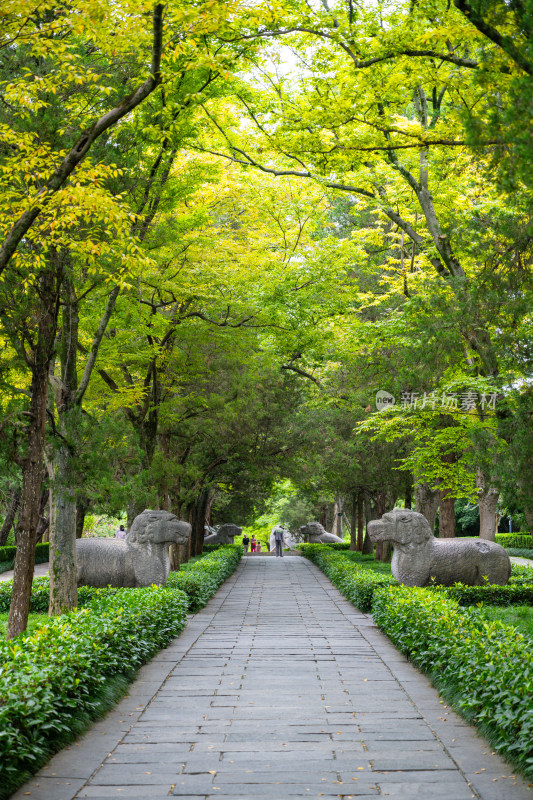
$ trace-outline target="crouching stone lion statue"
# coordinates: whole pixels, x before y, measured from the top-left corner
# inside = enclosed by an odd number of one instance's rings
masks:
[[[300,527],[299,531],[304,540],[310,543],[342,543],[343,539],[326,531],[320,522],[310,522],[305,525]]]
[[[242,534],[242,528],[231,523],[225,523],[218,529],[216,533],[209,535],[204,538],[204,544],[234,544],[234,537]]]
[[[191,527],[187,522],[180,521],[175,515],[165,511],[145,510],[135,518],[125,540],[113,539],[80,539],[76,541],[77,571],[77,586],[88,585],[98,587],[141,587],[156,584],[164,585],[169,575],[170,567],[168,548],[170,543],[185,544],[190,537]]]
[[[368,524],[368,533],[373,542],[390,541],[394,549],[391,567],[392,574],[398,582],[407,586],[426,586],[431,583],[448,586],[458,582],[471,586],[489,584],[506,585],[511,573],[511,562],[504,548],[494,542],[478,539],[435,539],[426,518],[422,514],[406,509],[394,509]]]

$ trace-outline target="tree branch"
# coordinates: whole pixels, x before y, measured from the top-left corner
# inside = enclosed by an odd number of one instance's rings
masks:
[[[21,214],[12,227],[0,248],[0,275],[3,273],[21,241],[30,229],[41,212],[49,203],[52,196],[63,186],[79,164],[83,161],[96,139],[146,99],[157,87],[161,81],[160,65],[162,45],[164,5],[159,4],[154,7],[153,18],[153,36],[151,74],[133,93],[122,99],[120,103],[97,120],[82,135],[37,195],[34,205]]]
[[[75,404],[79,405],[82,401],[90,380],[96,361],[99,349],[106,329],[112,314],[117,299],[120,292],[120,286],[115,286],[111,292],[107,302],[105,310],[100,322],[92,343],[81,380],[75,396]]]
[[[454,0],[454,4],[474,26],[490,40],[506,53],[514,62],[518,66],[529,75],[533,75],[533,65],[526,59],[521,51],[514,43],[511,37],[502,34],[485,20],[477,9],[473,8],[470,0]]]

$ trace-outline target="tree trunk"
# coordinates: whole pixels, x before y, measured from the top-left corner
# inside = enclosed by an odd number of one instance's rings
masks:
[[[478,489],[478,501],[480,520],[480,531],[479,538],[494,541],[497,530],[497,520],[498,522],[497,510],[499,495],[499,491],[494,487],[486,487],[486,483],[485,476],[480,468],[477,468],[476,481]]]
[[[358,497],[357,493],[353,490],[352,497],[351,517],[350,530],[350,547],[349,549],[353,551],[357,550],[357,523],[358,519],[357,515],[358,509]]]
[[[78,499],[76,505],[76,539],[82,538],[83,534],[85,518],[87,512],[90,506],[88,499],[83,497]]]
[[[72,473],[71,462],[71,451],[69,446],[62,442],[57,449],[55,458],[56,470],[56,486],[55,490],[56,506],[56,524],[50,539],[50,593],[49,614],[53,616],[62,614],[77,606],[76,553],[76,501],[72,492],[69,488],[69,478]]]
[[[434,531],[437,510],[439,506],[440,496],[440,491],[431,489],[427,483],[420,483],[415,486],[415,510],[425,516],[428,521],[432,532]]]
[[[180,546],[175,543],[171,543],[169,546],[170,570],[173,571],[178,571],[181,563],[180,558]]]
[[[451,497],[443,497],[440,503],[439,526],[439,538],[454,538],[456,529],[455,508],[455,498]]]
[[[21,491],[19,487],[14,487],[11,491],[11,498],[8,505],[5,518],[2,526],[0,529],[0,546],[5,546],[10,532],[14,524],[16,515],[20,505]]]
[[[412,484],[409,480],[405,487],[405,495],[404,504],[406,509],[412,509]]]
[[[55,340],[57,325],[58,303],[56,274],[49,269],[41,274],[40,282],[37,341],[33,352],[30,414],[26,437],[27,441],[27,450],[22,471],[23,475],[21,498],[21,507],[16,534],[17,550],[15,560],[12,596],[9,615],[7,638],[12,638],[25,630],[27,626],[31,595],[31,589],[35,560],[35,544],[41,504],[41,488],[44,470],[43,464],[46,422],[46,408],[49,368]]]
[[[205,526],[206,512],[209,501],[210,489],[205,487],[201,491],[196,501],[191,508],[191,524],[192,528],[191,535],[191,556],[201,555],[203,548],[203,544],[205,533]]]
[[[364,498],[363,493],[364,492],[360,491],[358,497],[357,504],[358,508],[357,523],[357,550],[362,553],[364,549],[363,545],[364,541]]]
[[[378,518],[376,505],[372,503],[371,498],[368,492],[365,492],[364,497],[365,516],[366,524],[366,531],[363,543],[362,552],[365,555],[370,555],[374,553],[374,546],[368,534],[368,524],[370,521]]]

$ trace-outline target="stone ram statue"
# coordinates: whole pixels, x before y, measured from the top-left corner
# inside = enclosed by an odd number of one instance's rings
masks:
[[[333,534],[326,532],[323,526],[318,522],[310,522],[305,525],[300,527],[299,531],[304,540],[310,543],[343,543],[343,539]]]
[[[422,514],[406,509],[393,509],[380,519],[368,523],[368,535],[373,542],[390,541],[394,549],[391,567],[392,574],[401,585],[424,587],[431,583],[448,586],[458,582],[471,586],[489,584],[506,585],[511,573],[511,562],[504,548],[493,542],[480,539],[436,539],[426,519]]]
[[[236,525],[229,523],[227,523],[220,526],[220,527],[216,533],[209,535],[204,538],[204,544],[234,544],[234,537],[242,534],[242,528]]]
[[[187,522],[180,521],[175,515],[165,511],[145,510],[135,518],[125,540],[97,538],[76,540],[77,571],[77,586],[88,585],[101,588],[110,585],[114,587],[140,587],[166,583],[170,569],[168,547],[170,543],[185,544],[190,537],[191,527]]]

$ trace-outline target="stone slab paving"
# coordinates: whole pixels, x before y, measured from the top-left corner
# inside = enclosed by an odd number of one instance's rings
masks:
[[[17,800],[103,800],[125,797],[129,800],[162,800],[169,797],[192,800],[273,800],[305,798],[423,800],[533,800],[533,790],[510,769],[471,728],[442,703],[426,678],[408,663],[365,615],[348,603],[317,568],[302,558],[244,558],[235,574],[221,588],[203,611],[191,617],[184,633],[142,669],[127,698],[77,742],[55,756],[41,772],[13,796]]]

